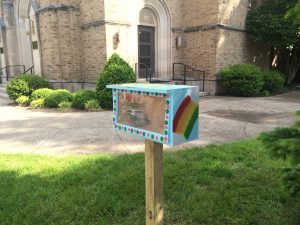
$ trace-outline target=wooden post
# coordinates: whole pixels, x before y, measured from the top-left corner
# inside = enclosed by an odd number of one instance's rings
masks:
[[[164,212],[163,209],[163,144],[148,140],[145,140],[145,180],[146,202],[146,225],[163,225]]]

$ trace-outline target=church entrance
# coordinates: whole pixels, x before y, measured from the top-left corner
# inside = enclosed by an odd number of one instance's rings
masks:
[[[155,77],[155,27],[145,26],[139,26],[138,29],[138,54],[139,60],[138,58],[139,64],[139,78],[142,79],[149,78],[149,76],[154,77]]]

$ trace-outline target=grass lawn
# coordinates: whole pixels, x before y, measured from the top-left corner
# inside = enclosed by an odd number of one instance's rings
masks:
[[[105,155],[69,157],[51,157],[24,155],[0,155],[0,225],[17,225],[28,224],[32,225],[51,224],[71,225],[75,224],[140,225],[144,224],[144,157],[142,153],[133,155],[111,156]],[[231,224],[242,225],[300,225],[300,200],[289,196],[281,184],[280,171],[285,165],[283,161],[271,159],[266,151],[257,140],[248,140],[220,146],[211,146],[178,152],[166,152],[164,160],[164,186],[166,218],[165,225],[227,225]]]

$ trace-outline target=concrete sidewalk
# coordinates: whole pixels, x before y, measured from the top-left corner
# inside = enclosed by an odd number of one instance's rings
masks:
[[[8,101],[0,98],[0,153],[19,153],[42,154],[58,155],[81,154],[110,153],[129,153],[143,151],[144,145],[143,141],[139,138],[123,133],[117,133],[112,127],[112,112],[106,112],[89,113],[83,112],[67,113],[51,112],[36,112],[21,107],[9,106]],[[300,109],[300,91],[272,97],[262,98],[209,97],[203,97],[200,101],[200,130],[201,138],[197,141],[182,146],[176,147],[181,149],[185,147],[213,144],[225,143],[230,141],[253,137],[264,131],[271,130],[278,126],[288,126],[292,124],[296,121],[297,117],[292,114],[296,111]]]

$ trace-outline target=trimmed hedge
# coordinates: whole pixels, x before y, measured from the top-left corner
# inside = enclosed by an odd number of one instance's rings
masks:
[[[85,103],[85,109],[90,112],[95,112],[99,111],[100,107],[98,100],[92,99],[94,100],[90,100]]]
[[[238,64],[236,65],[230,66],[220,71],[220,75],[223,81],[223,85],[227,90],[229,94],[232,94],[236,96],[258,96],[260,93],[263,87],[264,83],[261,69],[253,65],[247,64]]]
[[[41,88],[43,89],[39,89],[33,92],[31,96],[32,101],[33,100],[44,99],[48,96],[53,92],[53,90],[48,88]]]
[[[73,99],[73,107],[80,109],[85,109],[85,104],[90,100],[96,100],[98,101],[97,95],[95,91],[89,90],[81,90],[75,93],[74,92]]]
[[[220,71],[220,75],[223,81],[223,86],[227,89],[228,93],[237,96],[269,96],[269,94],[275,94],[279,92],[283,89],[285,81],[284,75],[277,71],[262,70],[260,68],[250,64],[239,64],[230,66]]]
[[[121,58],[118,54],[113,54],[106,64],[103,70],[100,74],[97,84],[96,92],[100,102],[100,106],[105,109],[112,109],[113,106],[112,101],[112,90],[106,88],[106,85],[113,84],[131,83],[135,83],[136,81],[136,75],[128,63]]]
[[[21,79],[15,79],[11,81],[10,81],[8,85],[7,86],[7,93],[10,99],[15,101],[17,99],[22,96],[27,96],[27,98],[30,94],[30,89],[28,84],[25,80]]]
[[[279,92],[283,89],[285,81],[284,75],[282,73],[275,71],[264,71],[263,74],[264,85],[263,88],[264,91],[267,91],[272,94],[274,93],[278,93]]]
[[[25,106],[30,104],[30,98],[27,96],[20,96],[20,97],[16,99],[16,103],[17,103],[22,106]]]
[[[73,96],[71,92],[67,90],[63,89],[58,89],[60,90],[53,90],[47,97],[46,95],[45,102],[45,106],[51,108],[57,108],[61,102],[72,102],[73,98]]]
[[[31,101],[30,106],[30,108],[34,109],[43,108],[44,108],[45,104],[43,103],[45,102],[44,99],[39,99]]]
[[[59,106],[60,111],[64,112],[68,112],[71,111],[72,107],[72,102],[62,101],[64,102],[59,103],[58,108]]]
[[[17,77],[8,83],[7,88],[7,92],[9,96],[10,99],[15,100],[19,97],[22,96],[26,96],[30,97],[33,92],[38,89],[43,88],[52,88],[52,87],[51,83],[47,80],[41,77],[34,75],[25,74]]]

